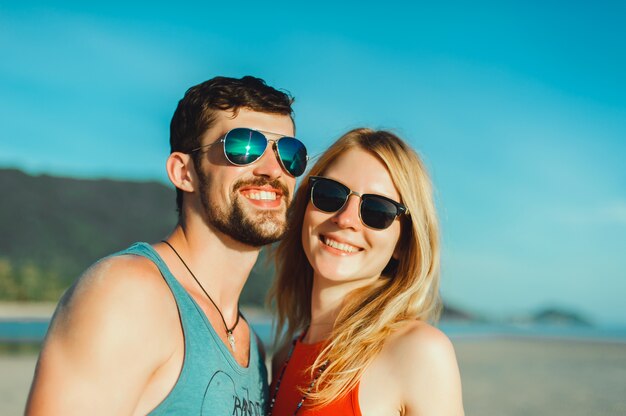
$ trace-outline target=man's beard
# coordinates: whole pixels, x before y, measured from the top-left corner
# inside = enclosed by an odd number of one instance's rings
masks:
[[[199,176],[199,185],[200,197],[206,219],[208,223],[235,240],[250,246],[259,247],[276,242],[282,238],[287,228],[285,211],[279,212],[274,210],[260,211],[255,215],[244,211],[243,202],[237,190],[244,186],[258,186],[269,185],[276,189],[280,189],[287,206],[290,200],[289,191],[286,186],[277,180],[271,181],[259,178],[235,183],[231,197],[232,205],[221,208],[218,203],[209,201],[208,192],[211,187],[211,179],[202,171]]]

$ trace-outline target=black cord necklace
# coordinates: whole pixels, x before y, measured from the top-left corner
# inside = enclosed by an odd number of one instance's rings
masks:
[[[233,332],[238,324],[240,316],[241,315],[239,309],[237,312],[237,316],[236,321],[233,326],[229,328],[220,309],[199,281],[183,259],[177,251],[169,242],[165,240],[160,240],[164,243],[170,247],[171,249],[177,256],[193,278],[204,293],[213,305],[218,312],[221,318],[226,331],[228,341],[233,352],[235,352],[235,338]]]

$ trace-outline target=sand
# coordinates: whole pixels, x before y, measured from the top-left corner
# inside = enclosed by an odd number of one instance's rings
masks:
[[[515,338],[495,338],[476,341],[455,342],[463,384],[466,415],[505,415],[509,416],[540,415],[594,416],[607,415],[626,416],[626,344],[583,341],[544,340]]]
[[[50,302],[14,302],[0,301],[0,319],[7,319],[7,320],[19,318],[20,319],[49,319],[52,315],[56,307],[56,303]]]
[[[0,355],[0,415],[10,416],[23,414],[26,401],[36,362],[36,356],[31,354],[26,355]]]
[[[456,349],[462,376],[466,415],[521,416],[540,415],[561,416],[579,416],[626,415],[626,344],[518,338],[494,338],[453,340]],[[37,356],[32,354],[10,355],[0,355],[0,415],[22,415]]]

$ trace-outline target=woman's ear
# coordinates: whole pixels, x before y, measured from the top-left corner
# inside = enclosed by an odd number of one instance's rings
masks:
[[[397,242],[396,246],[392,255],[392,259],[398,261],[400,256],[400,241]]]
[[[392,259],[397,260],[395,261],[399,260],[401,253],[405,237],[404,234],[404,229],[401,229],[401,232],[399,237],[394,248],[394,250],[392,254]]]
[[[186,192],[193,192],[195,189],[195,170],[192,158],[187,154],[179,152],[172,152],[169,156],[166,162],[166,169],[169,179],[176,188]]]
[[[403,251],[408,249],[411,237],[413,233],[410,221],[405,217],[400,218],[401,222],[401,226],[400,235],[396,243],[392,256],[393,260],[399,260],[401,255]]]

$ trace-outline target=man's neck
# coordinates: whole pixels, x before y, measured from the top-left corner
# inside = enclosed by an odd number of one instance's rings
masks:
[[[244,245],[221,233],[206,227],[194,227],[178,225],[167,239],[182,258],[184,262],[218,307],[226,320],[230,322],[236,318],[238,311],[238,303],[240,294],[253,266],[258,256],[260,249]],[[197,284],[191,280],[182,278],[188,271],[175,254],[167,256],[169,260],[168,265],[178,270],[177,277],[190,293],[198,292]],[[170,247],[161,247],[163,252],[171,251]]]

